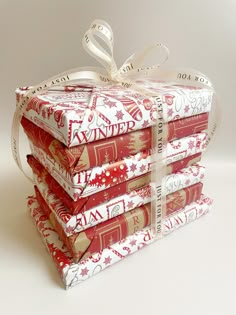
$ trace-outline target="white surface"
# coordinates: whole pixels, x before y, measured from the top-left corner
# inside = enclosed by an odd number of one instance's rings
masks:
[[[14,1],[0,0],[0,71],[1,75],[0,158],[1,165],[0,190],[1,197],[0,248],[1,257],[0,262],[0,314],[64,314],[68,313],[93,314],[177,314],[236,315],[235,296],[236,271],[235,186],[236,170],[235,122],[236,112],[234,91],[236,62],[235,20],[236,4],[234,0],[217,1],[213,0],[194,0],[106,1],[54,1]],[[115,33],[115,56],[119,65],[134,51],[153,41],[164,42],[171,50],[170,65],[194,67],[207,74],[213,81],[222,103],[222,124],[216,140],[204,159],[208,169],[203,191],[215,199],[211,214],[174,233],[161,241],[150,246],[67,292],[62,289],[58,275],[26,211],[25,197],[33,191],[32,186],[17,169],[11,157],[10,148],[10,126],[14,108],[14,87],[30,84],[34,84],[52,75],[73,67],[96,64],[83,51],[80,44],[83,33],[94,18],[103,18],[111,24]]]

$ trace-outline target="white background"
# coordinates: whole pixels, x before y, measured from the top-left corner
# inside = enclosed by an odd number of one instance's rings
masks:
[[[236,314],[235,298],[236,276],[236,230],[235,226],[236,214],[235,208],[236,148],[235,143],[236,121],[235,91],[236,51],[236,0],[217,1],[213,0],[152,0],[140,1],[122,0],[116,1],[66,0],[16,1],[0,0],[0,137],[1,188],[0,247],[0,314],[64,314],[68,313],[105,314],[135,313],[140,314],[205,314]],[[208,169],[203,191],[215,199],[211,214],[139,252],[69,291],[63,291],[58,274],[27,213],[25,197],[33,192],[32,186],[19,171],[12,160],[10,148],[10,131],[15,102],[14,90],[18,86],[33,85],[53,75],[74,67],[96,65],[95,61],[82,50],[81,37],[95,18],[104,19],[112,26],[115,36],[115,58],[119,66],[128,56],[145,45],[157,41],[166,44],[171,52],[168,64],[174,67],[192,67],[203,72],[212,79],[221,103],[222,121],[214,142],[204,158],[204,162]]]

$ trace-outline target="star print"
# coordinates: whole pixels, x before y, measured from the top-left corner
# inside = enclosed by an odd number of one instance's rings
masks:
[[[110,264],[112,259],[111,258],[110,256],[109,256],[105,258],[104,263],[106,265]]]
[[[80,275],[82,275],[82,277],[86,276],[88,274],[89,270],[88,271],[87,267],[86,267],[82,269]]]
[[[144,164],[140,166],[140,172],[144,172],[146,168],[146,166]]]
[[[127,203],[127,207],[130,209],[133,208],[134,204],[134,202],[132,200]]]
[[[113,102],[109,100],[106,102],[107,107],[108,106],[110,107],[108,108],[116,107],[116,102]]]
[[[130,167],[130,169],[132,172],[136,172],[134,171],[137,170],[137,165],[133,163],[132,163]]]
[[[189,112],[190,108],[189,104],[188,106],[187,104],[184,109],[185,114],[186,113]]]
[[[194,147],[194,141],[192,140],[191,139],[188,143],[188,147],[191,151]]]
[[[130,243],[131,246],[135,246],[137,241],[135,240],[131,240]]]
[[[142,123],[142,128],[146,128],[149,124],[148,120],[144,120],[143,125]]]
[[[123,110],[118,110],[120,111],[117,111],[115,116],[117,117],[117,120],[122,120],[124,115],[125,114],[121,111]]]
[[[168,111],[168,116],[172,116],[173,114],[173,109],[171,107]]]

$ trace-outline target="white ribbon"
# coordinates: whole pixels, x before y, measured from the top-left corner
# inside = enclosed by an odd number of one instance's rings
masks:
[[[182,84],[191,86],[206,87],[213,90],[212,84],[208,78],[203,74],[192,69],[183,69],[171,71],[161,69],[160,66],[167,61],[169,54],[169,50],[165,45],[157,43],[146,47],[142,50],[131,55],[119,69],[115,62],[113,54],[113,33],[111,28],[105,21],[99,20],[95,20],[85,34],[82,41],[83,46],[87,52],[102,64],[103,68],[77,68],[64,72],[42,82],[28,90],[20,100],[14,114],[12,126],[12,154],[18,166],[27,177],[31,180],[23,170],[19,152],[19,132],[20,122],[28,103],[30,99],[46,91],[55,86],[70,84],[75,82],[86,83],[91,83],[102,85],[108,85],[112,83],[120,84],[125,88],[130,87],[155,99],[158,109],[159,117],[163,123],[162,109],[162,102],[158,95],[146,90],[142,86],[137,84],[136,79],[145,77],[157,79],[169,84]],[[161,62],[150,67],[144,65],[145,58],[155,49],[160,49],[164,51],[165,56]],[[156,230],[158,225],[161,226],[161,218],[163,214],[164,201],[161,198],[155,206],[155,209],[161,208],[161,215],[154,211],[156,217],[151,220],[155,222]],[[157,187],[161,186],[161,180],[164,174],[159,167],[155,174]],[[163,128],[157,132],[162,139],[162,148],[166,140],[166,132]],[[163,156],[164,152],[160,152],[155,155],[156,163],[162,165]],[[98,41],[98,38],[106,46],[106,50]],[[154,128],[153,130],[154,137],[156,135]]]

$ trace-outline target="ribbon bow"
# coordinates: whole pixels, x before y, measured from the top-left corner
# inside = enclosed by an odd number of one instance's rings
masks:
[[[113,50],[114,43],[113,42],[113,33],[111,28],[105,21],[99,20],[95,20],[85,34],[82,41],[83,46],[86,51],[93,57],[103,65],[106,70],[110,80],[113,81],[122,83],[125,79],[133,77],[137,78],[139,76],[148,75],[152,71],[157,70],[161,65],[167,61],[169,55],[169,51],[167,47],[161,43],[157,43],[150,45],[146,47],[141,51],[135,53],[128,58],[122,66],[118,70],[116,63],[114,59]],[[152,52],[155,49],[162,49],[164,52],[164,59],[158,64],[154,65],[150,67],[144,67],[143,63],[148,54]],[[110,51],[106,51],[99,43],[96,39],[96,37],[100,38],[106,45],[109,50]]]

